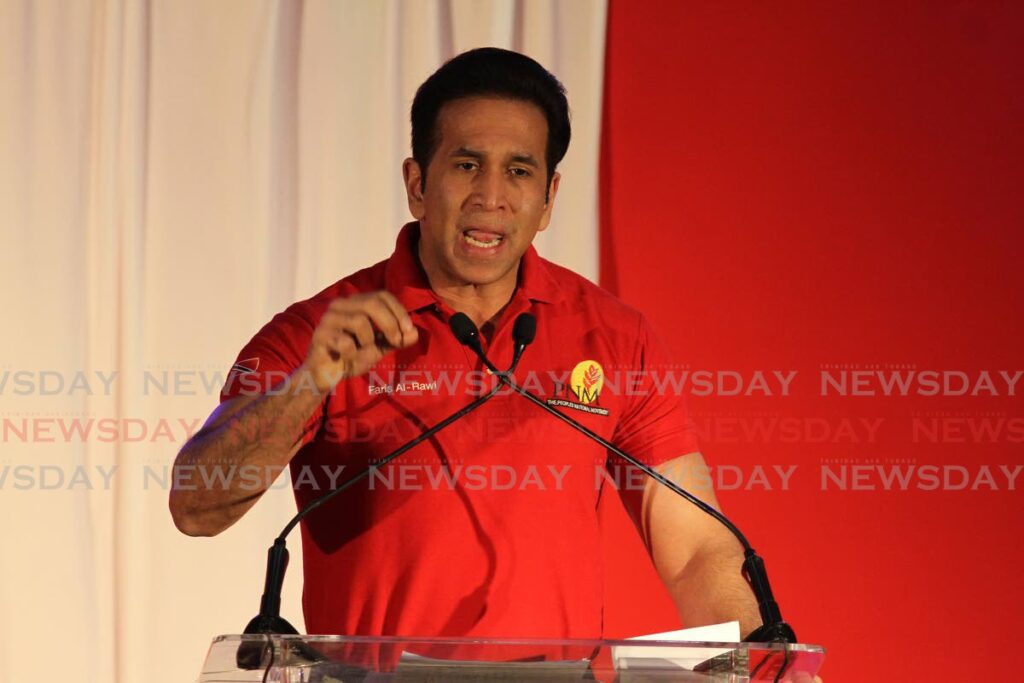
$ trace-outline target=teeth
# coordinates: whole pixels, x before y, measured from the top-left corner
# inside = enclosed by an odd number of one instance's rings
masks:
[[[471,245],[483,248],[487,248],[496,246],[500,243],[502,238],[498,237],[489,242],[484,242],[476,239],[465,233],[464,234],[465,240]]]

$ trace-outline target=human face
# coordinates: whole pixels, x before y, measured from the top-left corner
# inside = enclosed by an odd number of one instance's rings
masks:
[[[529,102],[489,97],[474,97],[451,101],[442,107],[436,125],[438,143],[427,169],[425,188],[422,184],[422,171],[414,159],[407,159],[403,168],[410,212],[420,223],[419,257],[434,290],[482,287],[497,294],[507,292],[509,297],[515,286],[519,262],[538,231],[546,229],[560,178],[554,173],[548,189],[545,156],[548,123],[540,108]]]

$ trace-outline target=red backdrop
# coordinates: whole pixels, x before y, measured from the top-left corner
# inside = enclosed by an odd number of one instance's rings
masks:
[[[828,646],[825,680],[977,680],[977,666],[989,667],[1015,651],[1024,601],[1019,534],[1024,517],[1022,459],[1024,370],[1022,347],[1021,186],[1024,151],[1024,3],[623,2],[612,0],[609,19],[602,195],[602,283],[647,313],[689,371],[731,371],[748,384],[757,372],[797,372],[783,397],[781,382],[768,383],[774,395],[695,395],[690,398],[709,462],[744,477],[737,489],[732,475],[719,495],[724,507],[764,554],[785,614],[803,640]],[[624,636],[676,626],[674,612],[620,509],[605,508],[610,523],[608,632]],[[743,490],[759,465],[773,490]],[[784,489],[772,467],[796,467]],[[821,381],[823,374],[848,382],[845,392]]]

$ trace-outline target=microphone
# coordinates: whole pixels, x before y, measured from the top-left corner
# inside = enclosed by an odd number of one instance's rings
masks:
[[[449,320],[449,326],[457,340],[461,344],[469,347],[475,350],[480,348],[478,329],[472,321],[466,314],[459,312],[451,316]]]
[[[537,325],[535,316],[528,313],[523,313],[518,316],[514,322],[513,328],[514,354],[512,364],[509,373],[512,373],[517,366],[520,358],[526,347],[534,341],[536,334]]]
[[[529,391],[517,385],[508,373],[500,373],[487,357],[480,345],[477,331],[471,320],[465,316],[459,322],[457,331],[453,315],[452,328],[458,341],[473,350],[478,357],[498,378],[500,382],[547,412],[575,429],[640,470],[660,484],[671,490],[713,517],[727,528],[740,542],[744,550],[743,574],[750,586],[758,603],[762,624],[745,638],[744,642],[770,642],[797,643],[795,631],[782,618],[779,607],[774,598],[763,561],[740,530],[718,510],[701,500],[655,470],[624,451],[567,415],[549,405]],[[526,344],[532,342],[536,332],[536,318],[529,314],[521,314],[516,320],[513,333],[517,343],[527,339]],[[516,329],[523,336],[517,338]]]
[[[261,600],[259,613],[247,625],[243,634],[298,634],[298,630],[280,615],[281,594],[289,557],[285,539],[295,526],[311,512],[367,476],[375,469],[379,469],[415,446],[476,409],[495,396],[502,386],[500,382],[493,389],[407,442],[338,487],[316,498],[301,509],[284,528],[268,551],[264,590]],[[516,346],[514,360],[507,373],[512,372],[526,347],[533,341],[537,324],[531,315],[523,314],[515,321],[513,336]],[[482,355],[476,325],[464,314],[458,313],[450,319],[449,324],[458,341],[464,345],[474,345]],[[263,651],[261,642],[242,643],[237,656],[239,667],[250,670],[260,668]],[[305,656],[313,661],[318,661],[323,657],[308,647]],[[493,373],[499,376],[506,374],[493,369]],[[531,319],[524,322],[524,315]]]
[[[478,328],[466,314],[459,312],[450,317],[449,324],[454,336],[462,345],[470,347],[484,362],[487,368],[495,375],[506,375],[514,372],[526,347],[534,341],[536,333],[536,317],[529,313],[522,313],[518,315],[513,324],[513,331],[514,353],[512,362],[508,370],[503,373],[490,363],[480,344]]]

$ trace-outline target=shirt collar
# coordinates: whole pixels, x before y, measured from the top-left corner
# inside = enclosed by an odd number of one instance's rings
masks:
[[[395,249],[387,262],[385,272],[385,286],[409,312],[430,306],[438,302],[438,298],[430,288],[426,274],[419,262],[417,251],[417,245],[419,234],[419,224],[415,222],[404,225],[398,236]]]
[[[417,221],[405,225],[398,235],[395,250],[387,262],[385,273],[385,286],[407,310],[414,311],[439,303],[439,298],[431,289],[425,272],[420,264],[417,253],[420,226]],[[523,296],[532,301],[551,303],[561,299],[561,291],[546,262],[531,244],[521,259],[518,285],[514,297]]]

